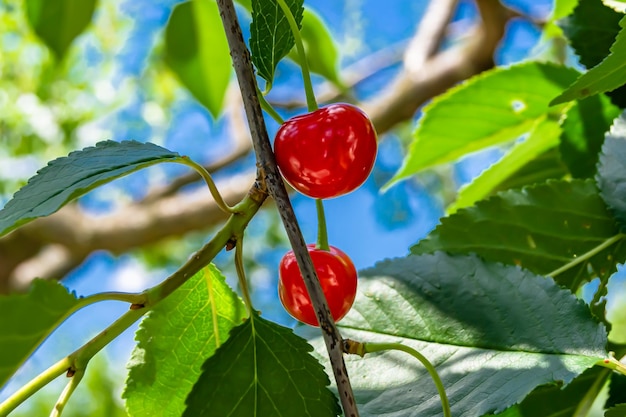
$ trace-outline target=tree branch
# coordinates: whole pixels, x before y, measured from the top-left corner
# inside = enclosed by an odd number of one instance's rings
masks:
[[[258,98],[256,81],[249,53],[244,41],[232,0],[217,0],[218,6],[225,30],[233,62],[243,99],[254,148],[256,153],[259,177],[266,185],[270,194],[275,201],[289,239],[316,313],[326,345],[345,415],[351,417],[357,417],[358,413],[343,356],[342,339],[332,317],[323,293],[285,187],[275,161]]]

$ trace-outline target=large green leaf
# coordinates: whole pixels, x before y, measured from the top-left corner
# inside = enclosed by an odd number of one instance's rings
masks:
[[[496,415],[499,417],[576,417],[577,408],[586,402],[585,394],[597,383],[601,388],[603,382],[611,374],[606,368],[594,367],[587,370],[564,388],[560,385],[556,384],[552,384],[538,387],[519,404],[512,407],[501,413]]]
[[[605,414],[605,417],[626,417],[626,404],[620,404],[615,407],[608,409]]]
[[[203,365],[201,375],[187,399],[187,408],[182,416],[189,417],[218,416],[246,417],[252,416],[293,417],[291,416],[314,417],[335,416],[341,412],[336,398],[328,388],[329,380],[322,367],[310,354],[312,347],[290,330],[262,318],[255,314],[243,324],[233,329],[227,342],[218,349]]]
[[[35,280],[27,294],[20,294],[0,296],[0,349],[0,389],[10,377],[51,332],[71,313],[78,304],[78,300],[74,294],[70,294],[66,288],[57,282],[44,280]]]
[[[496,187],[495,191],[502,191],[510,189],[518,188],[543,182],[552,179],[560,179],[569,174],[568,170],[561,160],[558,148],[554,147],[530,161],[521,168],[512,176],[504,180]]]
[[[279,61],[288,54],[294,45],[294,38],[288,21],[277,1],[257,0],[252,0],[252,16],[250,46],[253,62],[257,69],[259,75],[271,85],[273,81],[275,69]],[[285,0],[299,28],[300,29],[303,15],[303,0]]]
[[[613,44],[620,29],[619,22],[623,15],[604,5],[603,0],[579,0],[572,14],[559,21],[559,25],[568,39],[572,47],[578,56],[581,64],[589,69],[599,64],[609,54],[611,45]]]
[[[103,141],[92,147],[71,153],[66,157],[58,158],[39,171],[24,187],[19,190],[0,212],[0,236],[1,236],[34,219],[50,215],[72,200],[103,184],[138,170],[160,162],[177,162],[182,158],[176,153],[150,143],[141,143],[133,141],[116,142],[112,141]]]
[[[605,133],[609,128],[612,122],[620,114],[620,109],[612,104],[605,95],[597,95],[577,102],[569,108],[562,123],[562,132],[560,138],[560,152],[563,160],[573,177],[582,178],[594,177],[596,168]]]
[[[232,69],[229,50],[216,2],[212,0],[191,0],[175,6],[165,30],[165,61],[195,98],[210,111],[213,116],[217,118],[221,112]]]
[[[553,281],[517,267],[485,262],[475,256],[454,256],[438,253],[433,255],[411,256],[382,262],[360,274],[359,290],[353,309],[339,324],[343,336],[362,342],[401,342],[418,350],[431,361],[440,375],[451,404],[452,416],[480,416],[489,412],[498,412],[520,401],[537,386],[550,383],[566,384],[605,356],[606,332],[603,326],[594,320],[587,306],[568,291],[560,289]],[[409,356],[396,352],[347,360],[347,366],[362,417],[383,415],[432,417],[441,415],[441,405],[433,383],[425,370]],[[312,340],[321,359],[323,355],[323,342],[319,336]]]
[[[63,57],[74,39],[84,31],[91,21],[96,5],[96,0],[26,0],[25,3],[28,20],[37,35],[56,56],[59,60]]]
[[[309,70],[321,75],[340,88],[343,88],[338,69],[339,67],[339,53],[335,42],[324,22],[318,15],[309,9],[304,10],[301,32],[300,31],[305,49]],[[298,63],[300,63],[300,59],[295,47],[291,49],[288,57]]]
[[[181,416],[185,408],[185,399],[200,375],[203,361],[214,353],[217,347],[226,341],[230,330],[241,323],[247,313],[242,302],[226,283],[224,278],[212,264],[199,272],[176,291],[156,306],[142,322],[136,336],[138,343],[129,362],[130,369],[124,395],[127,409],[132,416]]]
[[[484,171],[469,184],[460,189],[456,201],[446,210],[451,214],[461,208],[469,206],[489,195],[500,184],[513,175],[527,164],[557,144],[561,129],[556,121],[546,118],[540,118],[532,129],[527,138],[517,144],[500,159]]]
[[[621,29],[610,49],[611,53],[599,64],[582,75],[571,85],[563,92],[551,101],[550,105],[558,104],[577,99],[582,99],[596,94],[614,90],[626,84],[626,15],[619,22]]]
[[[414,254],[430,253],[441,250],[453,253],[475,253],[488,260],[518,265],[542,275],[549,274],[577,258],[586,259],[555,276],[558,283],[575,290],[583,283],[597,276],[605,276],[616,270],[617,264],[626,260],[626,245],[614,218],[608,210],[592,180],[575,180],[571,182],[560,180],[521,189],[502,192],[469,208],[462,209],[449,217],[443,218],[435,230],[411,249]],[[601,249],[588,259],[580,258],[589,251]]]
[[[626,230],[626,112],[624,112],[614,123],[611,127],[610,131],[607,135],[603,145],[598,168],[597,182],[601,192],[601,196],[613,212],[620,223],[622,230]]]
[[[476,151],[513,140],[530,131],[536,124],[538,120],[545,117],[550,111],[548,104],[550,99],[573,81],[578,73],[574,70],[543,63],[530,62],[506,68],[500,67],[477,76],[438,97],[424,109],[424,114],[414,135],[414,140],[401,168],[391,181],[391,183],[414,174],[423,169],[436,165],[454,161],[463,156]]]

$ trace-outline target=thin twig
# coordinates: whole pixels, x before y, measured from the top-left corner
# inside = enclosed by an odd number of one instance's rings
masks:
[[[257,95],[257,87],[248,49],[245,44],[232,0],[218,0],[217,3],[224,26],[235,70],[241,91],[254,147],[257,158],[259,180],[265,183],[271,196],[274,198],[306,285],[307,290],[313,303],[328,351],[345,416],[354,417],[359,416],[345,365],[342,349],[342,338],[333,320],[319,283],[287,193],[275,161]]]

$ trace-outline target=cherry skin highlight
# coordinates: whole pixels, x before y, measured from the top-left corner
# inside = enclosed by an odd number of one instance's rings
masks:
[[[377,150],[377,135],[369,118],[358,108],[350,104],[339,103],[326,106],[310,113],[293,117],[282,124],[277,133],[274,144],[274,148],[277,164],[285,180],[294,188],[303,194],[313,198],[326,199],[340,196],[355,190],[367,179],[375,162]]]
[[[307,248],[311,257],[332,316],[335,321],[339,321],[348,313],[355,299],[357,286],[357,272],[350,258],[342,251],[330,245],[330,251],[326,251],[316,248],[316,244],[308,244]],[[296,319],[312,326],[319,326],[314,309],[298,267],[293,251],[289,251],[283,257],[279,265],[279,282],[278,287],[279,297],[287,312]]]

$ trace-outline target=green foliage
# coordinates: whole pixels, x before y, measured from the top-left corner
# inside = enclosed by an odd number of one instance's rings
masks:
[[[620,404],[615,407],[608,409],[605,414],[605,417],[625,417],[626,415],[626,404]]]
[[[341,89],[345,88],[341,81],[338,69],[339,65],[339,54],[336,44],[324,22],[318,15],[309,9],[305,9],[303,15],[302,27],[300,31],[306,52],[308,66],[311,71],[321,75],[333,83]],[[300,57],[294,47],[287,56],[294,61],[300,64]]]
[[[369,342],[388,340],[400,341],[422,352],[435,366],[447,390],[453,415],[464,416],[480,416],[489,412],[498,412],[520,401],[539,384],[556,383],[564,385],[605,356],[606,330],[592,316],[587,306],[568,291],[560,289],[553,281],[516,267],[485,262],[475,256],[452,256],[437,252],[433,255],[411,256],[384,261],[362,272],[358,295],[353,309],[339,325],[344,337]],[[396,353],[386,353],[380,356],[349,360],[347,364],[362,416],[397,415],[440,416],[441,409],[434,386],[423,368]],[[313,342],[319,353],[323,349],[318,335]]]
[[[572,14],[563,19],[559,23],[570,44],[578,56],[582,65],[589,69],[599,64],[608,55],[617,35],[620,30],[619,22],[623,15],[604,5],[603,0],[579,0]]]
[[[11,376],[50,333],[72,312],[78,301],[75,295],[68,293],[67,289],[57,282],[42,280],[36,280],[28,293],[0,296],[0,343],[0,388],[4,385]]]
[[[563,161],[567,166],[569,171],[573,177],[582,178],[592,178],[596,172],[596,165],[598,161],[598,155],[604,141],[604,134],[609,128],[612,122],[620,113],[619,108],[611,104],[607,97],[603,95],[599,95],[575,102],[573,106],[569,108],[565,114],[565,119],[562,124],[559,150]]]
[[[614,90],[626,83],[626,16],[623,16],[619,22],[621,28],[613,44],[610,49],[610,54],[599,64],[588,71],[579,78],[562,93],[552,100],[549,104],[554,105],[577,99],[582,99],[596,94]]]
[[[26,0],[25,3],[28,20],[34,31],[55,55],[57,59],[61,60],[69,47],[76,37],[82,33],[91,21],[96,5],[96,0]]]
[[[603,277],[615,271],[617,264],[626,260],[626,247],[613,217],[606,207],[593,182],[577,180],[573,181],[554,181],[518,190],[505,191],[441,220],[440,225],[423,240],[411,248],[413,254],[431,253],[440,250],[455,253],[476,253],[486,259],[524,267],[538,274],[548,274],[571,261],[608,242],[613,243],[591,257],[554,277],[559,283],[576,291],[581,284],[599,276]]]
[[[600,157],[597,180],[603,198],[619,222],[622,230],[626,230],[626,119],[626,113],[623,113],[615,122],[605,140]]]
[[[415,133],[415,137],[401,168],[390,183],[400,180],[432,166],[451,162],[469,153],[511,141],[531,131],[540,120],[550,116],[554,111],[547,106],[550,99],[573,81],[578,73],[574,70],[547,64],[531,62],[505,68],[498,68],[482,74],[450,90],[437,98],[424,109],[424,114]]]
[[[557,144],[560,131],[558,124],[551,119],[541,118],[531,130],[527,138],[518,143],[498,161],[484,171],[468,185],[461,188],[458,193],[457,199],[448,209],[448,213],[452,213],[461,208],[469,206],[486,197],[504,181],[539,156]]]
[[[152,310],[149,315],[142,323],[136,337],[138,342],[129,364],[130,369],[124,395],[128,411],[133,416],[180,416],[183,412],[185,399],[201,372],[201,367],[206,358],[212,355],[219,346],[227,340],[229,331],[245,318],[245,307],[234,292],[226,285],[224,277],[214,266],[210,266],[195,275],[174,293]]]
[[[286,56],[293,47],[295,41],[286,17],[277,1],[252,0],[252,16],[250,46],[253,62],[260,76],[266,80],[268,85],[272,84],[276,67],[279,61]],[[303,0],[285,0],[296,22],[300,29],[303,15]]]
[[[205,363],[202,368],[203,372],[187,399],[187,408],[183,416],[187,417],[220,416],[296,416],[321,417],[338,415],[340,411],[337,401],[328,388],[329,380],[322,367],[310,354],[312,347],[290,330],[268,321],[254,313],[245,323],[233,329],[227,342],[220,347]]]
[[[143,168],[162,162],[175,162],[181,158],[179,155],[151,143],[103,141],[95,146],[71,153],[67,156],[52,161],[29,180],[28,184],[18,191],[0,212],[0,236],[5,234],[34,219],[52,214],[71,201],[99,186]]]
[[[216,3],[210,0],[192,0],[175,5],[165,30],[165,61],[176,74],[180,80],[199,102],[207,108],[216,119],[221,112],[232,69],[227,41],[222,26]]]
[[[609,371],[598,367],[594,367],[587,370],[580,375],[564,388],[559,384],[551,384],[538,387],[525,398],[520,404],[516,405],[497,415],[499,417],[551,417],[557,415],[564,417],[574,417],[578,407],[585,405],[585,394],[591,389],[595,387],[600,387],[609,375]]]
[[[401,342],[422,352],[435,366],[448,393],[454,415],[471,416],[539,417],[575,415],[610,380],[610,395],[605,407],[607,417],[625,416],[622,376],[600,367],[618,363],[607,360],[607,328],[611,328],[609,349],[620,352],[624,336],[622,316],[605,313],[607,286],[619,263],[626,261],[625,235],[626,215],[626,116],[600,92],[616,89],[608,96],[619,105],[626,78],[626,18],[595,0],[557,0],[543,39],[559,34],[553,23],[559,18],[564,34],[588,71],[580,77],[575,69],[532,61],[492,70],[452,88],[426,106],[401,170],[392,178],[392,183],[438,165],[452,163],[476,151],[501,145],[505,155],[460,191],[450,213],[428,237],[412,246],[410,256],[384,261],[363,272],[355,307],[340,324],[342,336],[365,342]],[[341,412],[329,382],[330,368],[319,329],[302,329],[316,349],[287,329],[262,318],[248,302],[248,310],[213,265],[189,275],[189,265],[197,262],[195,272],[224,247],[243,237],[245,228],[259,207],[243,204],[206,245],[167,280],[141,294],[104,295],[132,302],[130,310],[67,360],[80,372],[96,351],[149,310],[138,332],[123,396],[130,416],[203,416],[336,416]],[[68,202],[105,183],[160,162],[189,162],[178,154],[149,143],[107,141],[50,162],[0,210],[0,235],[6,234],[36,218],[52,214]],[[87,104],[83,110],[75,96],[90,89],[66,83],[64,68],[40,65],[40,74],[23,77],[18,58],[12,67],[0,61],[0,73],[8,75],[0,90],[8,90],[0,122],[10,132],[11,156],[47,149],[48,143],[75,144],[77,125],[96,118]],[[215,1],[189,0],[175,6],[163,34],[163,60],[194,97],[218,119],[232,72],[228,49]],[[401,352],[348,358],[348,367],[362,416],[441,416],[439,397],[427,371]],[[89,300],[78,299],[56,282],[36,281],[29,294],[0,297],[0,386],[4,383],[59,323]],[[278,62],[286,56],[300,64],[290,25],[276,0],[239,1],[252,16],[250,45],[257,72],[271,88]],[[29,24],[58,59],[68,56],[68,48],[91,21],[96,0],[25,1]],[[342,89],[337,44],[321,18],[303,7],[303,0],[286,0],[303,40],[310,68]],[[36,107],[56,120],[61,133],[50,136],[21,129],[11,102],[24,95]],[[97,403],[104,404],[101,414],[118,415],[123,412],[111,396],[109,379],[89,380],[98,367],[89,366],[85,381],[92,391],[108,391]],[[157,94],[174,97],[174,83],[161,83],[159,61],[151,60],[145,76],[154,77]],[[596,277],[601,282],[589,306],[576,297],[583,285]],[[67,74],[83,73],[74,83],[90,85],[90,77],[68,62]],[[67,371],[65,361],[61,370],[42,373],[46,381]],[[235,270],[245,269],[240,252]],[[581,100],[551,108],[550,99],[555,103]],[[22,399],[20,394],[10,397],[17,405]],[[2,402],[0,413],[13,405]]]

